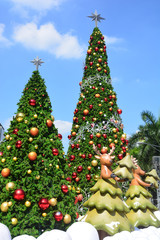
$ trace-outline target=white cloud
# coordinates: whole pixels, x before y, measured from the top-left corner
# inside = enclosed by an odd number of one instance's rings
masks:
[[[48,10],[54,7],[58,7],[63,1],[64,3],[64,0],[11,0],[14,4],[15,8],[19,9],[23,8],[27,8],[35,10],[40,11]]]
[[[53,24],[49,23],[42,25],[38,28],[38,27],[35,23],[31,22],[24,25],[20,25],[15,28],[14,31],[13,37],[15,41],[16,42],[21,43],[24,47],[35,50],[39,50],[46,51],[50,53],[55,55],[58,59],[59,57],[64,58],[79,58],[82,56],[83,52],[83,48],[78,42],[77,36],[73,36],[69,33],[64,34],[60,34],[56,29]]]
[[[10,46],[11,44],[11,43],[8,39],[3,36],[4,31],[5,27],[5,25],[1,23],[0,24],[0,43],[6,46]]]
[[[121,38],[111,37],[104,35],[104,39],[107,45],[109,44],[113,44],[118,43],[123,41],[123,39]]]
[[[57,129],[58,127],[58,132],[62,134],[69,133],[70,132],[72,127],[72,123],[67,121],[58,120],[57,119],[54,123],[56,127]]]

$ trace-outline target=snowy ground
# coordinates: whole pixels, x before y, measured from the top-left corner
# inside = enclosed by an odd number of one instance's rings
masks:
[[[76,222],[70,226],[66,232],[59,230],[54,230],[45,232],[40,236],[37,239],[31,236],[27,235],[21,235],[16,237],[12,239],[9,230],[4,224],[0,223],[0,240],[99,240],[99,237],[97,231],[93,226],[88,223],[82,222]],[[142,229],[141,230],[137,229],[131,233],[126,231],[121,232],[109,237],[105,237],[104,240],[160,240],[160,228],[156,228],[152,226],[150,226],[150,227]],[[155,214],[160,221],[160,211],[156,211]]]

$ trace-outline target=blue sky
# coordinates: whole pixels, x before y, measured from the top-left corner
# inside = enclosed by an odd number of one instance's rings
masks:
[[[95,26],[91,19],[86,17],[96,10],[106,19],[97,25],[105,36],[107,47],[108,61],[114,88],[117,94],[119,108],[123,109],[122,118],[125,132],[130,135],[136,131],[139,125],[143,123],[140,115],[143,110],[150,110],[157,118],[160,113],[160,16],[160,0],[91,0],[7,0],[0,0],[0,122],[6,129],[17,108],[17,104],[22,94],[23,89],[36,67],[29,61],[39,56],[45,63],[39,68],[41,76],[45,79],[47,90],[51,100],[56,125],[63,136],[63,141],[66,151],[68,142],[67,137],[71,128],[74,110],[79,97],[80,90],[79,83],[82,79],[83,73],[83,66],[85,59],[89,38]]]

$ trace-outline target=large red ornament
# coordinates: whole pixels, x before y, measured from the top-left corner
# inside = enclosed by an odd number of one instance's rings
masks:
[[[87,173],[86,178],[88,181],[91,179],[91,175],[89,174],[88,175]]]
[[[19,130],[19,128],[18,130],[17,128],[13,130],[13,134],[16,134],[17,136],[17,134]]]
[[[41,210],[46,210],[50,205],[48,199],[44,198],[41,198],[38,203],[38,207],[39,206]]]
[[[72,177],[74,180],[77,176],[77,173],[75,172],[72,173]]]
[[[13,194],[13,198],[16,200],[20,201],[24,199],[25,197],[25,192],[21,189],[16,189]]]
[[[61,189],[63,193],[67,193],[68,191],[68,186],[67,185],[63,185],[62,184]]]
[[[82,166],[78,166],[77,168],[77,172],[82,172],[83,168]]]
[[[59,154],[59,153],[58,149],[54,148],[53,150],[52,148],[52,152],[54,156],[60,155]]]
[[[37,156],[37,153],[35,152],[30,152],[28,155],[29,160],[33,161],[36,160]]]
[[[33,136],[37,136],[39,132],[38,128],[34,127],[33,126],[30,130],[30,134]]]
[[[122,110],[121,109],[117,109],[117,113],[120,114],[122,113]]]
[[[84,159],[87,157],[85,156],[87,155],[83,154],[80,156]]]
[[[84,115],[88,115],[89,111],[88,109],[85,109],[83,112]]]
[[[54,212],[54,217],[56,221],[61,221],[63,218],[63,216],[61,212],[56,212],[55,214]]]
[[[62,139],[62,136],[59,132],[58,137],[60,139]]]
[[[31,106],[35,106],[36,104],[36,100],[32,99],[31,100],[30,98],[29,103]]]
[[[10,169],[8,168],[4,168],[3,170],[2,168],[1,175],[4,177],[8,177],[10,174]]]

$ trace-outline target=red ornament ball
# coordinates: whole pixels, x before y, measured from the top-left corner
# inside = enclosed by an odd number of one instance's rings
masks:
[[[35,106],[36,104],[36,100],[32,99],[31,100],[30,98],[29,103],[31,106]]]
[[[120,160],[123,158],[123,154],[118,154],[119,161]]]
[[[81,165],[77,167],[77,172],[82,172],[83,168]]]
[[[126,140],[123,138],[121,138],[122,143],[125,143]]]
[[[85,117],[82,117],[83,122],[85,119]]]
[[[72,173],[72,177],[74,180],[77,176],[77,173],[75,172]]]
[[[126,148],[124,147],[122,147],[122,151],[125,152],[126,152]]]
[[[89,182],[91,178],[91,175],[90,174],[86,174],[86,178]]]
[[[60,155],[59,154],[59,153],[58,149],[54,148],[53,150],[52,148],[52,152],[54,156]]]
[[[88,155],[88,158],[91,158],[92,156],[92,154],[90,152]]]
[[[48,199],[44,198],[41,198],[38,203],[38,207],[39,206],[41,210],[46,210],[50,205]]]
[[[103,136],[106,140],[107,137],[107,134],[104,133]]]
[[[89,108],[92,109],[93,107],[93,105],[89,105]]]
[[[53,123],[49,118],[46,122],[47,127],[50,127],[54,124]]]
[[[127,139],[126,141],[126,145],[128,145],[129,141]]]
[[[117,109],[117,113],[120,114],[122,113],[122,110],[121,109]]]
[[[95,51],[98,51],[98,47],[95,47]]]
[[[55,212],[54,215],[54,217],[56,221],[60,221],[64,218],[63,217],[62,213],[58,211],[59,212]]]
[[[106,98],[104,98],[104,101],[107,102],[109,100]]]
[[[67,193],[68,191],[68,186],[67,185],[63,185],[62,184],[61,189],[63,193]]]
[[[91,67],[93,64],[93,62],[88,63],[90,64]]]
[[[62,139],[62,136],[59,132],[58,137],[60,139]]]
[[[84,159],[87,157],[85,156],[87,155],[83,154],[80,156]]]
[[[19,130],[19,128],[18,130],[17,128],[13,130],[13,134],[16,134],[17,136],[17,134]]]
[[[25,197],[25,192],[21,189],[16,189],[13,194],[13,198],[16,200],[20,201],[24,199]]]
[[[97,145],[98,148],[101,148],[101,144],[99,142]]]
[[[22,144],[22,141],[20,140],[19,139],[16,143],[16,148],[21,148]]]
[[[3,152],[0,152],[0,156],[3,156]]]
[[[69,182],[71,182],[71,178],[69,177],[68,177],[65,179]]]
[[[70,161],[72,161],[76,158],[75,157],[74,155],[70,155],[70,159],[69,157]]]
[[[90,139],[93,139],[93,134],[90,134]]]
[[[84,68],[86,71],[87,67],[87,66],[85,66]]]
[[[76,148],[79,148],[80,145],[78,144],[76,144]]]
[[[72,137],[71,135],[68,135],[68,136],[69,141]]]
[[[75,146],[74,144],[71,144],[71,145],[72,150]]]
[[[79,217],[79,213],[77,211],[76,213],[76,219],[80,218]]]

